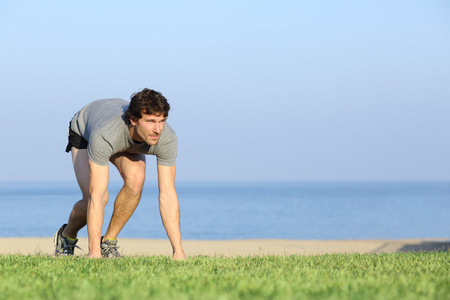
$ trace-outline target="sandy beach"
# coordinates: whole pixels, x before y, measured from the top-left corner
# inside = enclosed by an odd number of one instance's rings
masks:
[[[391,240],[278,240],[274,239],[242,240],[220,240],[216,241],[194,240],[186,240],[182,242],[187,256],[203,256],[226,257],[262,255],[310,255],[364,253],[382,253],[409,252],[450,250],[450,238],[440,239],[413,239]],[[53,238],[46,237],[34,238],[0,238],[0,255],[12,254],[19,255],[53,255]],[[128,238],[122,238],[117,241],[122,255],[133,256],[172,255],[169,240],[132,239]],[[87,255],[87,238],[80,238],[78,244],[83,250],[76,249],[75,255]]]

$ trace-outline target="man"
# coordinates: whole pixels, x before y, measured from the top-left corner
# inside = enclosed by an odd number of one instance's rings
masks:
[[[54,237],[55,255],[73,255],[77,240],[77,232],[87,224],[89,252],[88,256],[92,258],[109,257],[120,257],[116,238],[133,213],[140,200],[144,183],[146,162],[145,154],[157,156],[157,166],[160,212],[163,224],[173,249],[173,259],[186,259],[181,242],[179,204],[175,187],[175,162],[178,146],[176,134],[166,122],[170,107],[165,97],[160,93],[150,89],[145,89],[140,92],[132,95],[129,103],[122,99],[104,99],[91,102],[74,115],[70,123],[69,140],[66,152],[71,152],[76,178],[82,192],[83,198],[75,204],[69,217],[69,221],[56,232]],[[102,238],[102,227],[104,219],[104,208],[108,201],[109,161],[117,168],[124,181],[124,185],[116,197],[113,214],[106,232]]]

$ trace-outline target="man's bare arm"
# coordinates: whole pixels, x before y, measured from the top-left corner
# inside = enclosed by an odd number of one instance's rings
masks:
[[[179,203],[175,187],[175,182],[176,166],[167,166],[157,165],[158,174],[159,204],[160,212],[163,224],[173,249],[173,259],[186,259],[181,241],[180,220],[180,212]]]
[[[102,228],[104,220],[104,208],[108,200],[109,165],[101,166],[89,161],[90,173],[90,187],[89,191],[90,195],[87,212],[87,223],[89,251],[89,257],[96,258],[101,258],[100,241],[102,232]]]

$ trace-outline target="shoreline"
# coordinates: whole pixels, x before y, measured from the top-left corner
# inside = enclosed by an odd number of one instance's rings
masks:
[[[415,239],[399,239],[395,240],[387,239],[355,240],[300,240],[266,239],[222,240],[183,240],[183,246],[187,257],[192,256],[231,257],[246,256],[281,255],[281,256],[296,255],[352,254],[350,253],[373,254],[403,252],[440,251],[450,251],[450,238],[419,238]],[[53,255],[53,239],[48,237],[23,237],[19,238],[0,238],[0,255]],[[172,252],[169,240],[165,239],[118,238],[119,251],[125,256],[148,256],[159,255],[170,256]],[[80,237],[77,245],[85,251],[75,249],[75,256],[82,256],[88,254],[87,237]]]

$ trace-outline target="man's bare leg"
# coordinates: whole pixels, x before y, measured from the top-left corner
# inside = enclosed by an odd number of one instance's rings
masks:
[[[104,237],[106,239],[115,239],[123,228],[139,204],[145,179],[145,168],[146,164],[145,155],[133,153],[121,153],[111,157],[111,162],[116,166],[124,181],[124,185],[118,194],[114,204],[114,210],[107,230]]]

